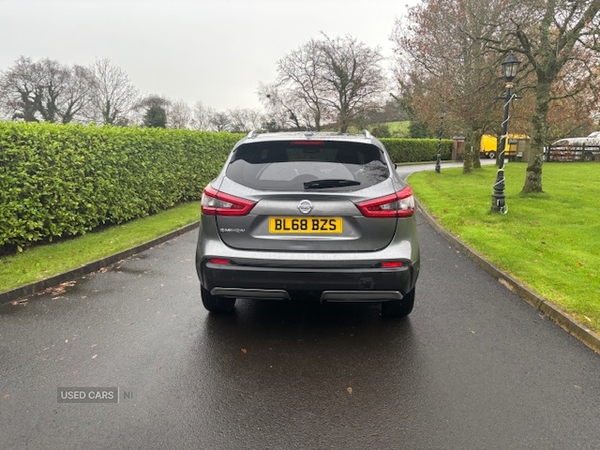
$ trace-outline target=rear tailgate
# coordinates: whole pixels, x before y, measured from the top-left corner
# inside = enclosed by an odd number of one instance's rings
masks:
[[[260,198],[247,216],[216,216],[217,226],[221,238],[226,245],[239,249],[263,251],[334,252],[354,252],[373,251],[386,247],[393,238],[396,230],[397,218],[367,218],[362,215],[355,203],[369,198],[356,192],[335,194],[320,192],[301,193],[297,192],[279,192],[267,193],[261,192]],[[253,200],[252,196],[246,196],[248,200]],[[388,182],[392,193],[391,182]]]

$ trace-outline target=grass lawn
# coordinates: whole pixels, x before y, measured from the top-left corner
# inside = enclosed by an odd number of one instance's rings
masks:
[[[486,166],[472,174],[462,175],[462,169],[444,168],[440,174],[433,172],[422,172],[411,175],[409,181],[418,199],[442,225],[461,240],[486,257],[498,267],[524,283],[571,315],[581,323],[600,333],[600,163],[546,163],[543,167],[543,194],[520,195],[525,177],[526,164],[512,162],[506,165],[506,203],[509,211],[506,215],[490,214],[492,188],[496,174],[496,166]]]
[[[397,121],[393,122],[386,122],[385,124],[388,128],[392,138],[406,138],[410,135],[409,131],[410,121]],[[348,129],[349,133],[354,133],[359,134],[363,132],[364,126],[363,128],[352,126]],[[372,129],[372,125],[367,128]]]
[[[397,122],[388,122],[387,124],[390,132],[393,137],[408,137],[409,133],[409,129],[410,121],[399,121]]]
[[[33,247],[17,254],[0,258],[0,292],[5,291],[73,269],[90,262],[136,246],[168,233],[198,220],[200,216],[200,202],[190,202],[158,213],[149,217],[134,220],[121,225],[114,226],[61,242]]]

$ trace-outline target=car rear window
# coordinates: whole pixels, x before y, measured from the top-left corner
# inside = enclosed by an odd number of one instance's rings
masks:
[[[349,142],[323,141],[276,141],[274,142],[259,142],[243,144],[237,148],[226,171],[229,178],[243,185],[257,189],[303,191],[311,188],[345,190],[362,189],[384,181],[391,175],[381,150],[374,145]],[[315,183],[309,183],[318,180],[333,180],[339,182]]]

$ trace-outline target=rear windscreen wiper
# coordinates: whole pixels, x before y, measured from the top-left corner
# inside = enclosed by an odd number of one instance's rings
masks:
[[[347,179],[320,179],[318,180],[309,181],[303,183],[304,189],[316,189],[337,187],[354,186],[362,184],[358,181]]]

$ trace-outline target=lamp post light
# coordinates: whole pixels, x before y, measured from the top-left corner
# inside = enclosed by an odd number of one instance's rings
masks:
[[[512,82],[518,73],[520,62],[514,54],[510,54],[502,65],[503,69],[503,74],[506,81],[505,88],[505,96],[504,113],[502,125],[502,134],[500,144],[500,151],[498,157],[498,168],[496,181],[493,187],[491,212],[494,213],[506,214],[508,210],[505,201],[505,197],[504,156],[508,141],[507,136],[510,105],[513,98],[512,90],[513,86]]]
[[[440,117],[440,126],[438,136],[437,159],[436,157],[435,172],[440,174],[441,170],[441,145],[443,130],[443,123],[445,115],[445,113],[442,113]]]

